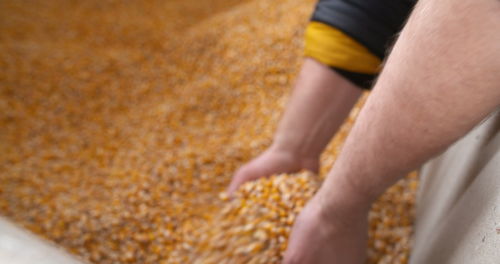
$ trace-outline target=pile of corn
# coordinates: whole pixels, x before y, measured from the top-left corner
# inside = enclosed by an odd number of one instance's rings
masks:
[[[271,1],[267,0],[206,0],[83,1],[69,0],[26,1],[0,0],[0,213],[91,263],[209,263],[213,261],[233,263],[279,263],[295,215],[317,188],[320,180],[309,174],[275,176],[245,185],[235,200],[227,201],[219,197],[236,169],[269,145],[302,59],[302,35],[314,2],[298,0]],[[408,255],[417,178],[413,174],[388,191],[375,205],[370,215],[369,263],[405,263]],[[333,162],[359,108],[359,106],[322,157],[324,175]]]
[[[288,237],[296,217],[305,204],[319,188],[321,180],[316,176],[307,172],[303,172],[292,175],[282,174],[244,184],[232,199],[228,200],[223,192],[220,196],[221,200],[225,202],[218,211],[202,224],[186,225],[182,231],[184,235],[182,241],[170,255],[167,263],[269,263],[279,263],[287,246]],[[406,202],[412,199],[406,190],[415,187],[416,174],[411,174],[406,181],[401,181],[387,192],[375,205],[370,215],[369,263],[407,263],[411,231],[411,219],[406,216],[412,209],[413,204]],[[394,201],[400,200],[403,195],[404,202],[394,205]]]
[[[318,179],[306,172],[295,175],[279,175],[244,184],[230,201],[222,192],[220,199],[225,202],[220,210],[207,222],[195,228],[192,226],[184,231],[183,241],[170,256],[170,263],[279,263],[281,255],[286,248],[288,235],[295,218],[304,204],[314,193],[318,187]]]

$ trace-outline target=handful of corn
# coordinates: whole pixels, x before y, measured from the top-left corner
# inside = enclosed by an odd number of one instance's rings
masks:
[[[277,175],[244,184],[230,201],[223,192],[220,198],[226,202],[222,204],[222,208],[207,223],[200,227],[185,231],[184,241],[171,256],[171,261],[177,263],[278,263],[287,245],[287,241],[290,230],[295,218],[306,202],[318,188],[318,179],[309,173],[304,172],[296,175]]]

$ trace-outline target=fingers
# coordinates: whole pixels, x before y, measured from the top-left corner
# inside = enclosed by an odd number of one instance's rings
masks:
[[[239,187],[239,186],[248,181],[252,180],[252,175],[251,170],[247,169],[246,167],[242,167],[237,171],[233,177],[231,182],[227,190],[229,196],[232,197],[234,193]]]
[[[242,167],[235,173],[231,182],[227,190],[229,196],[232,196],[239,187],[246,182],[261,178],[270,176],[274,174],[299,172],[302,169],[317,170],[319,166],[319,161],[315,159],[313,160],[305,160],[305,162],[298,160],[295,156],[288,153],[280,153],[267,151],[262,154]]]

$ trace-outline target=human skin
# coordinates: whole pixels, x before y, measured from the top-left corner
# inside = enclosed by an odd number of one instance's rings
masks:
[[[421,0],[401,33],[371,94],[360,114],[334,166],[320,189],[299,215],[294,225],[284,260],[284,264],[299,263],[303,264],[340,263],[345,264],[364,263],[366,247],[367,214],[372,203],[380,194],[404,175],[445,150],[449,146],[464,135],[500,106],[500,0]]]
[[[245,165],[236,172],[228,189],[230,195],[244,182],[278,173],[291,173],[305,169],[315,172],[319,170],[319,157],[323,150],[346,118],[353,106],[362,94],[362,90],[326,66],[310,58],[306,58],[304,62],[289,103],[277,129],[272,145],[259,156]]]

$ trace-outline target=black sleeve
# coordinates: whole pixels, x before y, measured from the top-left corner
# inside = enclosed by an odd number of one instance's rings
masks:
[[[402,28],[416,1],[412,0],[320,0],[317,4],[311,19],[313,21],[318,21],[336,28],[342,31],[363,45],[375,55],[384,60],[386,50],[392,43],[396,35]]]

